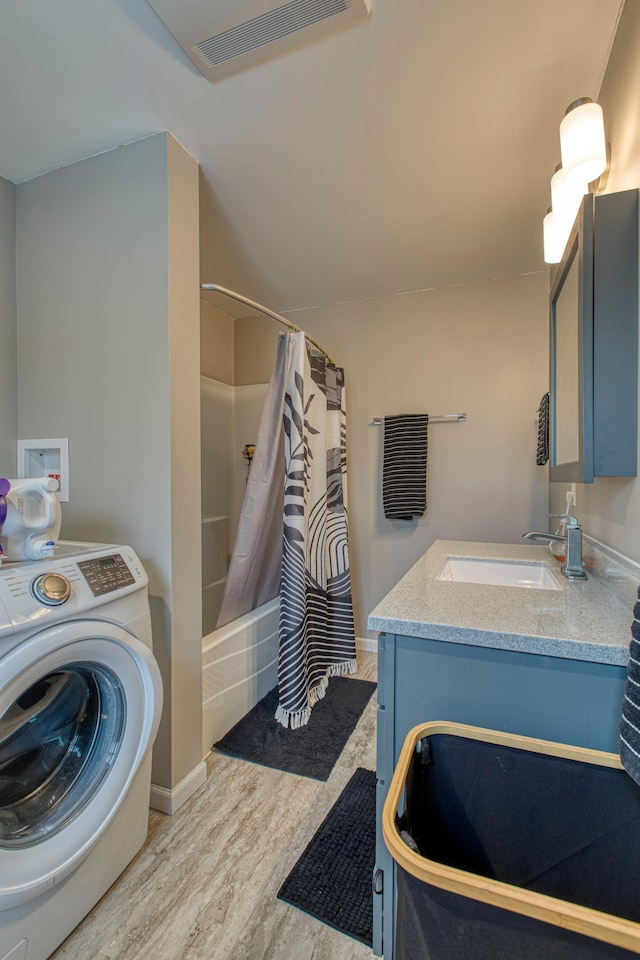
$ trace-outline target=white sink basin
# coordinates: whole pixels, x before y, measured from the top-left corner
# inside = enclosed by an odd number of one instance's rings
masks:
[[[543,562],[525,562],[490,560],[478,558],[463,558],[449,557],[443,569],[436,579],[444,581],[517,587],[531,589],[560,590],[561,586],[556,582]]]

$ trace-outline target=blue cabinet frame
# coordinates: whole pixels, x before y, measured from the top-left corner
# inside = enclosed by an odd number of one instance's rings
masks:
[[[585,196],[563,258],[552,280],[550,296],[550,460],[549,477],[551,481],[589,483],[599,476],[637,476],[638,346],[638,189],[609,194]],[[578,365],[579,383],[578,418],[578,460],[557,463],[557,364],[556,333],[558,304],[572,268],[578,270]]]

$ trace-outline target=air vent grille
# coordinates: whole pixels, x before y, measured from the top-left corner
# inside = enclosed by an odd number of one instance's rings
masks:
[[[309,42],[368,18],[372,0],[228,0],[147,0],[203,75],[212,81],[279,55],[301,44]]]
[[[274,41],[282,39],[321,21],[349,11],[353,4],[353,0],[293,0],[288,3],[262,15],[233,27],[194,46],[192,50],[211,68],[248,53]]]

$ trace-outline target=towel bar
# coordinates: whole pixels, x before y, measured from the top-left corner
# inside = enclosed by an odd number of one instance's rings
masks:
[[[429,416],[429,423],[438,422],[467,422],[467,413],[457,413],[459,414],[435,415]],[[370,425],[374,425],[378,426],[384,423],[384,417],[374,417]]]

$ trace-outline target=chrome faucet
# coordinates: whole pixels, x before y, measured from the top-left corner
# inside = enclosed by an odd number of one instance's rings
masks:
[[[566,555],[565,562],[560,571],[570,580],[587,580],[582,558],[582,530],[576,518],[570,515],[563,515],[547,514],[549,518],[565,519],[567,523],[567,537],[561,535],[534,531],[530,531],[523,534],[523,538],[533,541],[541,540],[548,542],[558,541],[566,543]]]

